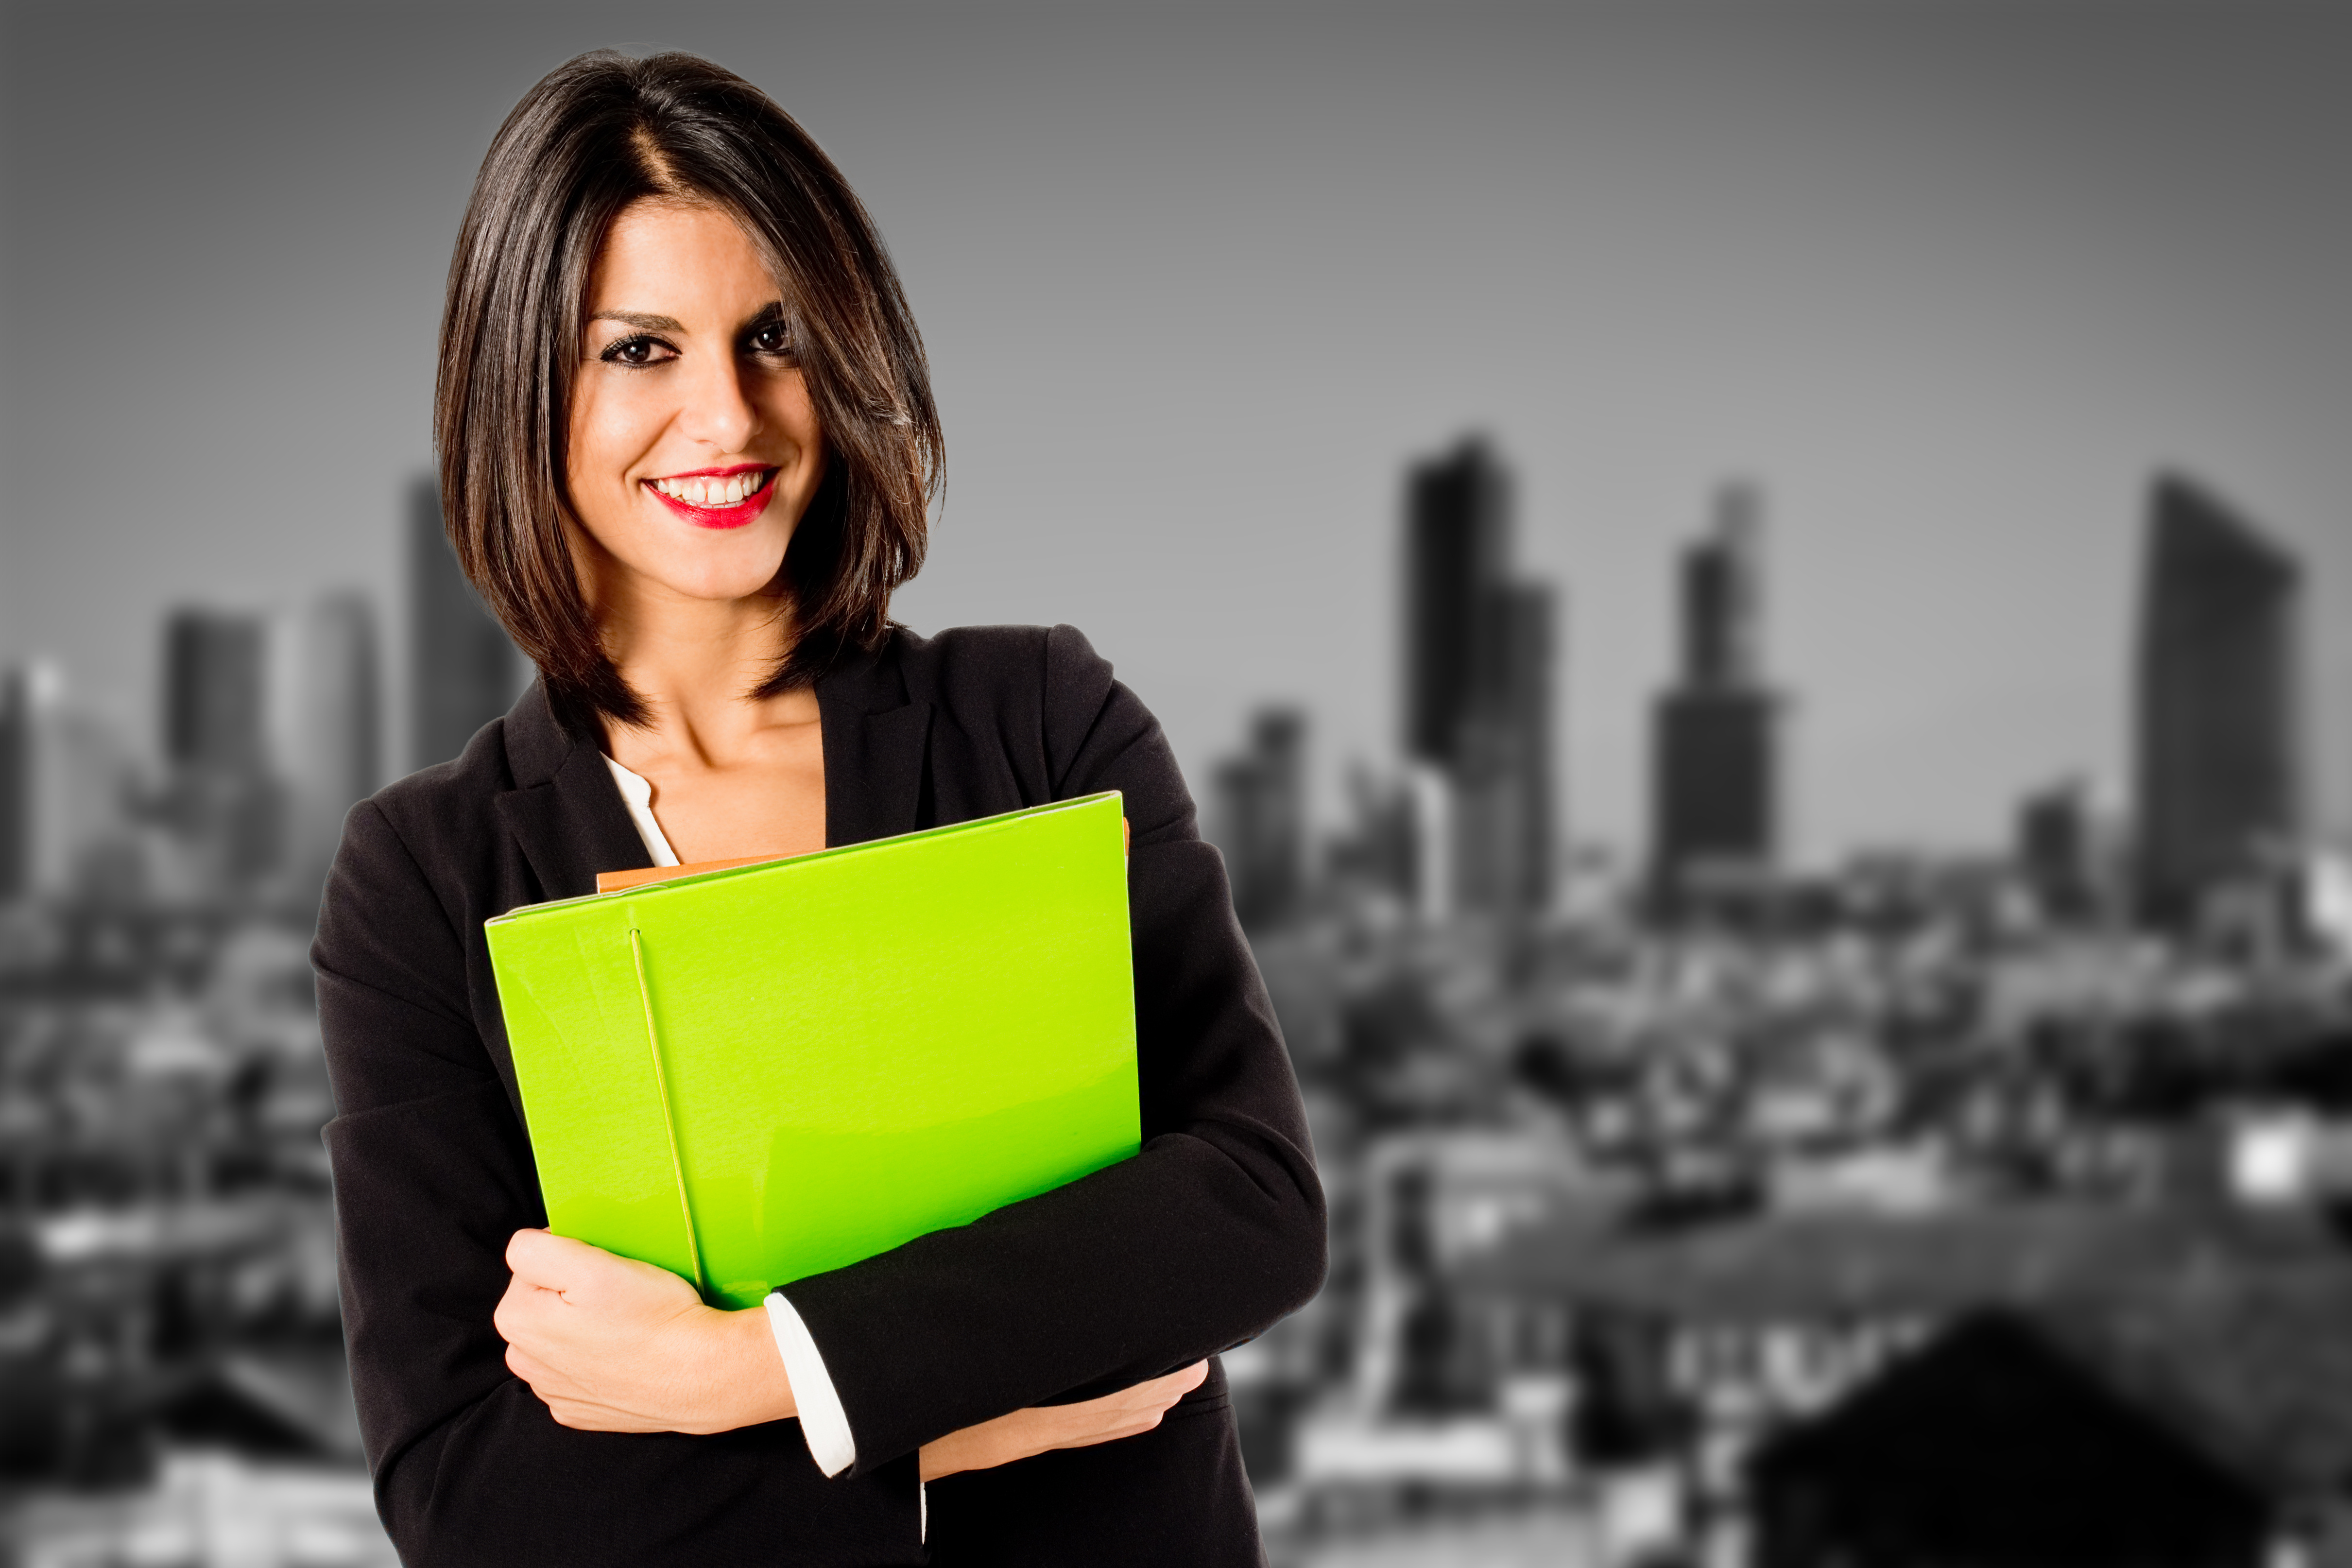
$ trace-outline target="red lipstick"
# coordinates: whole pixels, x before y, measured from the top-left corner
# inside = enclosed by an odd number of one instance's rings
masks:
[[[709,507],[690,502],[662,491],[651,481],[642,481],[646,489],[677,515],[698,527],[724,531],[746,526],[761,515],[774,494],[774,477],[780,471],[757,463],[694,470],[662,477],[671,479],[724,479],[745,473],[764,473],[766,477],[757,489],[731,506]]]

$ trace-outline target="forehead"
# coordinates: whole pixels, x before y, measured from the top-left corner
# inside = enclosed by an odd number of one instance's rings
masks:
[[[693,315],[714,312],[732,324],[747,309],[755,310],[778,296],[778,287],[757,249],[732,216],[715,205],[645,199],[625,209],[609,229],[591,273],[586,301],[590,310],[614,310],[669,315],[690,323]]]

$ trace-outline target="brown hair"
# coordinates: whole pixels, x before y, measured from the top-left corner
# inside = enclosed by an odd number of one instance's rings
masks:
[[[631,203],[652,196],[708,203],[730,214],[761,250],[782,289],[790,338],[828,447],[826,474],[793,533],[784,562],[796,632],[794,646],[755,694],[764,696],[811,681],[845,646],[875,647],[887,636],[889,595],[921,565],[944,447],[921,342],[901,287],[871,218],[837,169],[800,126],[755,86],[706,60],[675,52],[642,59],[601,50],[571,59],[531,88],[498,131],[478,174],[451,264],[440,337],[434,423],[446,527],[462,568],[518,645],[532,658],[560,714],[643,723],[647,709],[604,650],[562,532],[569,416],[589,273],[611,224]]]

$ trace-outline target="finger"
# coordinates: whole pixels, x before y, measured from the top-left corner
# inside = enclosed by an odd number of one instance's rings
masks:
[[[1137,1386],[1132,1392],[1145,1394],[1150,1399],[1172,1404],[1202,1384],[1207,1374],[1206,1361],[1202,1361]]]
[[[1152,1412],[1083,1432],[1057,1435],[1049,1446],[1055,1448],[1070,1448],[1095,1446],[1148,1433],[1161,1424],[1162,1412]]]
[[[544,1400],[553,1389],[556,1380],[551,1367],[520,1346],[509,1344],[504,1359],[509,1370],[527,1384]]]
[[[546,1289],[561,1291],[572,1289],[593,1275],[599,1263],[614,1261],[614,1255],[576,1239],[560,1237],[542,1229],[522,1229],[512,1234],[506,1251],[506,1261],[515,1277]]]
[[[512,1233],[505,1251],[505,1261],[515,1278],[527,1282],[543,1285],[549,1283],[550,1270],[559,1266],[562,1254],[545,1245],[556,1239],[543,1228],[524,1228]]]
[[[630,1411],[572,1399],[561,1399],[549,1402],[549,1409],[558,1424],[572,1429],[614,1432],[643,1433],[668,1430],[660,1424]]]
[[[532,1338],[537,1333],[545,1331],[545,1314],[551,1306],[561,1304],[562,1299],[557,1293],[516,1278],[509,1287],[493,1311],[493,1326],[502,1338],[511,1342]]]
[[[631,1426],[621,1414],[606,1407],[573,1399],[559,1397],[546,1401],[550,1413],[559,1425],[576,1430],[622,1431],[643,1428]]]
[[[1206,1364],[1204,1361],[1133,1386],[1122,1394],[1145,1403],[1165,1405],[1173,1404],[1200,1385],[1206,1377]]]
[[[1181,1380],[1181,1390],[1188,1393],[1202,1384],[1205,1381],[1209,1368],[1205,1358],[1172,1375]]]

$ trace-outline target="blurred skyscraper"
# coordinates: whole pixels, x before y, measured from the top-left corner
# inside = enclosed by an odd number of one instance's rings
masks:
[[[21,666],[0,671],[0,900],[19,898],[26,892],[35,838],[31,782],[32,727],[31,671]]]
[[[1255,930],[1277,923],[1295,912],[1303,889],[1306,868],[1305,717],[1289,708],[1266,708],[1254,715],[1247,750],[1219,763],[1214,775],[1217,841],[1225,857],[1236,912],[1245,927]]]
[[[1748,880],[1769,870],[1777,851],[1778,697],[1764,685],[1760,652],[1760,499],[1751,487],[1735,483],[1720,491],[1714,531],[1685,551],[1681,579],[1682,671],[1678,684],[1661,697],[1655,718],[1654,772],[1654,868],[1662,889],[1671,897],[1704,883]]]
[[[2081,921],[2094,912],[2103,889],[2097,829],[2085,788],[2080,780],[2066,779],[2029,794],[2017,805],[2013,857],[2044,914],[2061,921]]]
[[[215,895],[251,890],[282,864],[286,825],[284,787],[272,768],[268,747],[268,629],[261,616],[184,607],[173,613],[166,623],[163,653],[163,750],[169,773],[164,816],[199,855],[197,878]]]
[[[1554,837],[1551,754],[1553,602],[1548,586],[1511,580],[1510,478],[1483,442],[1472,437],[1449,455],[1415,467],[1409,479],[1404,556],[1404,736],[1407,756],[1444,781],[1448,809],[1424,818],[1449,819],[1447,854],[1423,857],[1424,866],[1447,865],[1452,904],[1470,910],[1522,911],[1541,908],[1550,896]]]
[[[1510,543],[1508,478],[1482,442],[1471,438],[1450,456],[1418,466],[1409,478],[1406,552],[1406,751],[1414,759],[1449,767],[1461,755],[1465,732],[1480,697],[1481,625],[1492,615],[1494,601],[1507,575]]]
[[[375,618],[371,603],[358,593],[328,595],[271,622],[269,658],[269,747],[289,793],[288,867],[306,889],[320,882],[339,842],[343,816],[352,805],[372,794],[381,781],[381,683]]]
[[[411,489],[407,521],[411,625],[412,709],[410,766],[416,769],[455,758],[479,726],[506,712],[520,690],[522,658],[462,574],[445,532],[436,487],[431,476],[420,476]]]
[[[2216,498],[2182,477],[2162,476],[2152,492],[2137,672],[2137,820],[2140,904],[2145,917],[2167,925],[2193,918],[2206,892],[2256,869],[2264,848],[2284,849],[2299,829],[2295,609],[2301,573],[2296,562]]]
[[[267,759],[266,626],[257,616],[184,607],[171,615],[165,629],[163,725],[165,759],[173,766],[226,773],[264,771]]]
[[[77,710],[66,699],[62,674],[52,665],[37,662],[0,671],[0,899],[52,898],[83,890],[100,848],[118,839],[124,821],[131,776],[128,758],[115,733],[93,715]]]
[[[1350,768],[1346,783],[1346,821],[1328,844],[1325,868],[1337,883],[1364,891],[1389,894],[1411,905],[1417,889],[1415,814],[1412,788],[1402,781],[1385,780],[1360,763]]]

